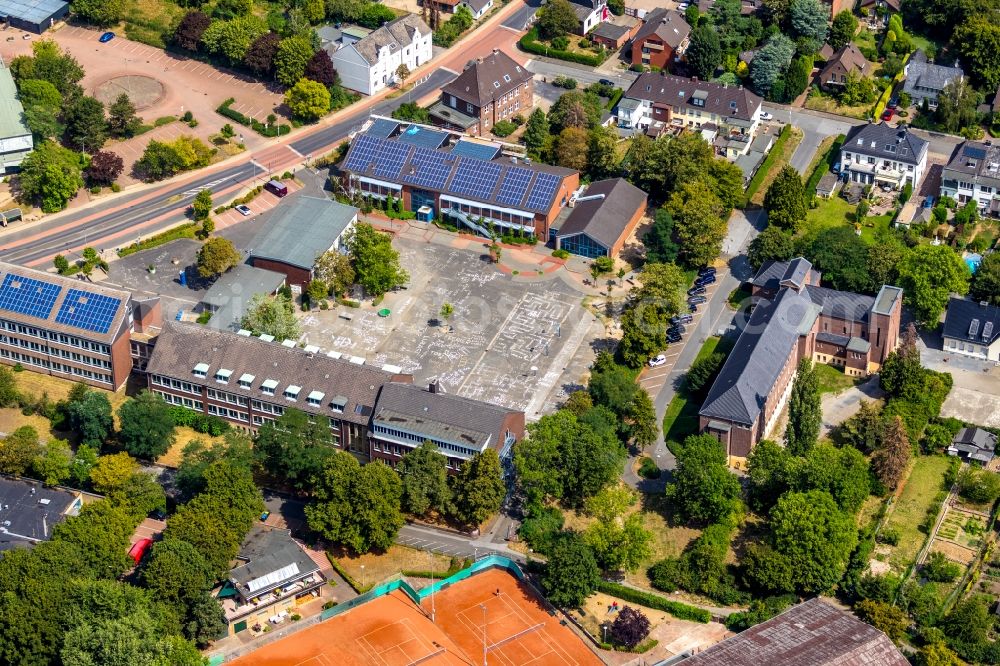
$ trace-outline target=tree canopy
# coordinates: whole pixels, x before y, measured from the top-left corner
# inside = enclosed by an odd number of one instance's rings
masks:
[[[768,188],[764,200],[764,207],[768,214],[768,223],[794,232],[805,218],[807,211],[807,204],[803,182],[797,171],[789,165],[784,165]]]
[[[798,367],[789,401],[789,414],[785,437],[788,450],[795,455],[803,455],[809,451],[818,439],[822,422],[821,400],[818,381],[811,359],[803,357]]]
[[[969,269],[958,254],[950,246],[923,244],[917,246],[904,256],[899,265],[900,283],[904,290],[907,303],[914,311],[917,321],[926,328],[935,328],[946,306],[950,293],[964,294],[968,291]]]
[[[739,479],[729,471],[726,453],[718,440],[709,435],[694,435],[687,438],[675,454],[677,459],[672,482],[667,488],[667,496],[677,507],[680,513],[689,520],[704,524],[720,522],[739,512],[741,507],[741,489]]]
[[[209,238],[199,249],[197,256],[197,268],[200,275],[205,278],[221,275],[241,262],[242,257],[229,239],[220,237]]]
[[[349,231],[345,240],[353,265],[357,280],[371,296],[378,296],[409,281],[409,275],[400,265],[398,252],[392,247],[390,236],[374,229],[369,223],[358,223]]]
[[[250,299],[241,322],[241,328],[252,331],[255,335],[266,334],[274,336],[276,340],[297,339],[299,335],[298,321],[294,315],[291,299],[282,294],[272,297],[262,294],[254,294]]]

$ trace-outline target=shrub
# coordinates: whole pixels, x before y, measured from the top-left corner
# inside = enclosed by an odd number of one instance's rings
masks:
[[[709,611],[679,602],[672,601],[658,595],[638,590],[618,584],[601,580],[598,585],[597,591],[622,599],[626,601],[669,613],[677,618],[705,624],[711,621],[711,615]]]
[[[569,258],[570,254],[567,250],[560,248],[552,252],[552,256],[561,259],[565,259]]]
[[[948,560],[942,552],[931,552],[920,571],[927,580],[932,582],[949,583],[955,580],[961,573],[961,566]]]
[[[215,110],[220,114],[244,126],[249,127],[260,134],[266,137],[272,137],[281,136],[287,134],[291,131],[291,127],[286,124],[278,124],[270,123],[266,125],[241,113],[230,108],[233,103],[235,103],[235,98],[228,98]]]
[[[877,540],[881,543],[894,546],[898,545],[901,536],[899,530],[895,528],[885,528],[878,533]]]
[[[640,461],[639,475],[647,479],[658,479],[661,475],[661,471],[653,459],[645,456]]]
[[[533,550],[543,554],[549,554],[556,538],[562,529],[565,520],[562,511],[555,507],[533,507],[528,510],[528,516],[523,522],[519,530],[519,535]]]
[[[962,497],[972,502],[980,504],[994,503],[1000,496],[1000,476],[993,472],[980,469],[965,469],[958,478],[959,492]]]
[[[498,137],[506,137],[513,133],[518,127],[508,120],[501,120],[496,122],[491,130],[494,135]]]
[[[590,55],[560,50],[548,47],[538,41],[538,30],[536,26],[521,38],[519,45],[525,51],[538,55],[551,57],[594,67],[600,65],[607,58],[607,51],[603,49],[596,55]]]

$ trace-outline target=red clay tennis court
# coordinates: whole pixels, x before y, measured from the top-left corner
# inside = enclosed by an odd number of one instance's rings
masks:
[[[413,666],[417,664],[433,666],[478,666],[483,663],[484,625],[487,662],[489,666],[596,666],[602,663],[570,629],[560,624],[559,617],[550,614],[530,588],[505,571],[494,569],[477,574],[427,599],[420,609],[401,590],[373,600],[310,628],[266,646],[230,663],[239,665],[300,666]],[[434,609],[436,622],[429,617]]]

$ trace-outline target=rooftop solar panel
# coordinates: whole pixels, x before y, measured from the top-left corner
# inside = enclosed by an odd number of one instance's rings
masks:
[[[460,158],[459,165],[450,183],[450,190],[456,193],[474,196],[483,199],[490,199],[495,188],[502,168],[499,164],[471,158]]]
[[[986,158],[986,152],[983,148],[968,147],[964,147],[963,153],[965,156],[981,160]]]
[[[375,153],[376,149],[381,143],[377,137],[366,134],[360,134],[352,140],[349,153],[344,166],[346,170],[358,172],[366,172],[375,159]]]
[[[488,160],[494,159],[500,153],[500,147],[493,144],[486,144],[461,140],[452,149],[452,154],[459,156]]]
[[[449,135],[444,132],[440,132],[413,125],[409,127],[399,135],[398,140],[413,145],[433,149],[439,148],[443,144]]]
[[[398,122],[381,118],[378,118],[373,121],[371,126],[366,130],[366,134],[382,138],[387,138],[391,136],[399,126]]]
[[[379,140],[373,173],[377,176],[393,179],[398,178],[403,166],[412,150],[412,146],[387,140]]]
[[[76,289],[69,289],[56,316],[56,322],[62,324],[90,331],[106,334],[121,303],[120,299]]]
[[[0,288],[0,309],[11,311],[41,319],[48,319],[61,288],[57,285],[25,277],[12,273],[7,273]]]
[[[404,167],[401,178],[404,182],[423,187],[438,189],[443,189],[455,163],[455,158],[450,154],[418,147],[414,151],[409,163]]]
[[[550,206],[552,199],[561,180],[559,177],[548,173],[539,173],[527,199],[525,206],[530,209],[539,210],[546,209]]]
[[[520,204],[523,200],[528,186],[534,173],[532,170],[516,167],[509,167],[506,171],[504,178],[496,198],[497,203],[507,206],[515,206]]]

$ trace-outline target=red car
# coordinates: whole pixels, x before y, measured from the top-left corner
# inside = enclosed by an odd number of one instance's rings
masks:
[[[137,566],[154,541],[150,538],[142,538],[135,543],[129,550],[128,555],[134,562]]]
[[[890,121],[893,117],[895,113],[895,109],[890,108],[886,108],[882,115],[882,119],[886,121]]]

